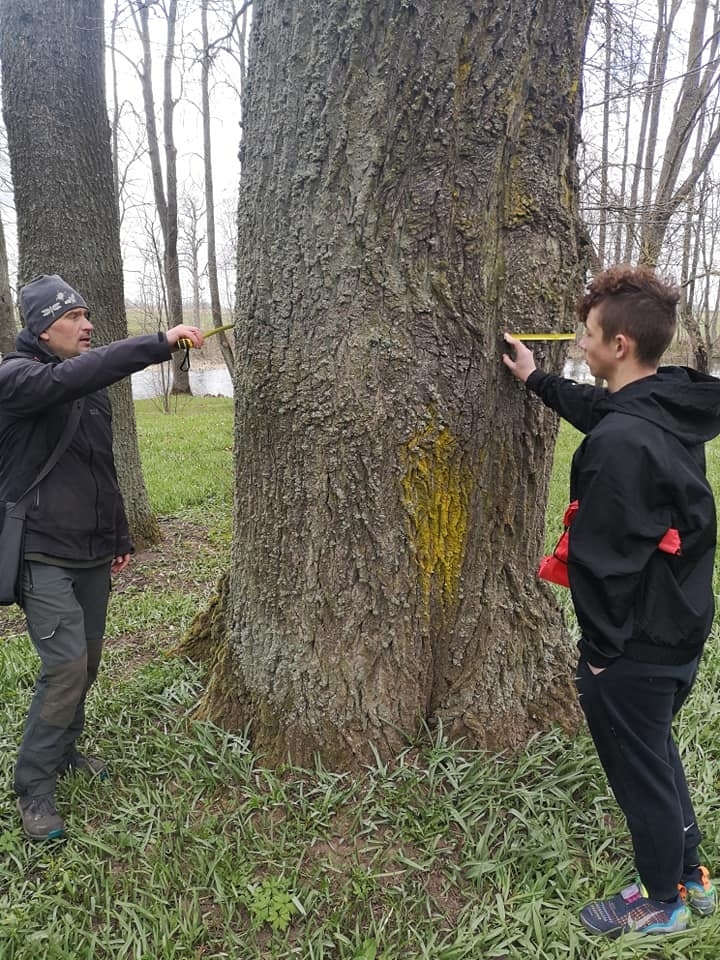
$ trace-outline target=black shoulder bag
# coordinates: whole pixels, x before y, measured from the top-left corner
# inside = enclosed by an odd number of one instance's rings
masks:
[[[22,573],[24,557],[25,522],[27,504],[29,496],[54,467],[68,447],[77,428],[84,404],[84,397],[73,404],[72,409],[62,433],[56,445],[47,461],[32,483],[16,501],[0,501],[0,601],[0,605],[22,604]]]

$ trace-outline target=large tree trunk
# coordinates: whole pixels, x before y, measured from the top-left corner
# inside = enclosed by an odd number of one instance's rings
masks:
[[[58,273],[81,291],[90,305],[98,343],[127,337],[120,241],[105,93],[103,43],[103,0],[2,0],[0,7],[0,55],[2,62],[2,97],[15,196],[19,253],[19,281],[24,283],[39,273]],[[160,532],[151,510],[142,477],[129,381],[123,382],[112,390],[119,479],[125,497],[131,530],[137,543],[156,542]]]
[[[254,7],[239,233],[236,520],[227,622],[235,673],[233,720],[251,723],[255,745],[266,760],[309,762],[317,750],[328,764],[343,767],[369,755],[371,743],[388,756],[425,721],[442,722],[447,733],[494,748],[520,745],[537,728],[574,722],[576,711],[571,679],[574,654],[553,596],[536,578],[557,420],[508,375],[500,360],[502,330],[573,329],[572,306],[581,278],[577,255],[575,152],[585,11],[572,0],[507,4],[475,0],[327,0],[323,4],[265,0]],[[559,370],[563,357],[553,347],[547,364]],[[228,709],[226,683],[215,717]]]
[[[0,218],[0,354],[5,354],[13,350],[15,341],[18,331],[18,324],[10,285],[8,261],[4,227]]]

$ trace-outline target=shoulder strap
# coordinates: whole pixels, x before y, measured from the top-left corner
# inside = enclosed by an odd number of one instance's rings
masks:
[[[18,503],[28,496],[50,472],[55,466],[62,455],[67,449],[78,426],[86,398],[83,397],[73,403],[70,415],[59,439],[50,456],[34,480],[17,500]]]

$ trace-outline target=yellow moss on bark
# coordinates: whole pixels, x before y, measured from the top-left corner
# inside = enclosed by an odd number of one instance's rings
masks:
[[[432,598],[437,600],[444,615],[454,608],[457,602],[467,537],[472,476],[469,469],[463,465],[461,451],[456,439],[447,427],[439,427],[433,417],[427,426],[409,439],[401,448],[401,497],[406,514],[408,536],[419,575],[425,616],[429,618]]]

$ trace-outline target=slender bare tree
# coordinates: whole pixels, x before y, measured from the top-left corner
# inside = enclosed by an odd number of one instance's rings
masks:
[[[687,49],[686,68],[672,114],[669,130],[663,152],[659,175],[654,183],[651,175],[658,152],[656,131],[648,146],[646,161],[646,187],[643,208],[644,212],[640,242],[640,260],[655,266],[658,262],[669,223],[682,204],[686,201],[720,145],[720,114],[704,127],[707,105],[720,80],[720,60],[717,55],[720,39],[720,9],[713,3],[714,22],[708,23],[709,0],[695,0],[694,15]],[[690,165],[686,163],[692,155],[692,143],[703,133]],[[674,0],[673,13],[680,7],[680,0]]]
[[[201,325],[201,306],[203,277],[205,273],[201,265],[201,254],[207,238],[202,231],[205,218],[205,212],[198,200],[196,192],[187,187],[181,196],[180,205],[179,230],[179,261],[190,276],[192,295],[192,305],[193,323]]]
[[[177,151],[174,128],[174,116],[176,101],[173,91],[173,73],[176,51],[176,32],[178,12],[178,0],[164,0],[150,4],[141,0],[131,0],[130,7],[142,50],[142,55],[138,68],[142,91],[148,149],[154,197],[164,243],[163,261],[169,310],[169,324],[174,325],[183,322],[183,306],[178,249],[178,204]],[[162,126],[163,133],[164,167],[161,158],[161,146],[158,132],[153,77],[153,62],[150,23],[150,9],[164,16],[166,27],[163,67]],[[173,355],[173,393],[189,394],[191,390],[188,372],[183,368],[181,351]]]
[[[657,0],[652,32],[648,36],[638,3],[624,9],[608,3],[599,8],[594,36],[597,53],[601,54],[604,67],[596,79],[593,73],[596,57],[591,54],[586,69],[590,89],[600,95],[585,113],[590,147],[585,153],[588,222],[601,262],[606,254],[606,227],[613,220],[616,225],[615,258],[652,264],[681,263],[683,223],[695,187],[712,162],[720,142],[720,115],[714,107],[720,80],[720,12],[709,0],[695,0],[682,6],[680,0]],[[679,12],[691,12],[690,28],[686,38],[681,34]],[[603,131],[599,145],[592,134],[595,130]],[[613,161],[619,154],[624,158],[618,168]],[[628,168],[628,156],[634,156],[634,162]],[[672,226],[672,244],[667,236]]]
[[[206,216],[207,222],[207,246],[208,276],[212,321],[215,328],[223,325],[222,309],[220,299],[217,257],[217,248],[214,183],[212,165],[210,78],[213,59],[218,47],[217,41],[211,44],[208,26],[208,9],[210,0],[201,0],[201,92],[203,139],[203,154]],[[234,366],[233,354],[226,333],[218,334],[222,355],[228,370],[232,373]],[[246,19],[248,4],[244,4],[242,13]],[[240,37],[243,50],[245,43],[244,32]],[[241,90],[244,83],[244,75],[241,71]]]

